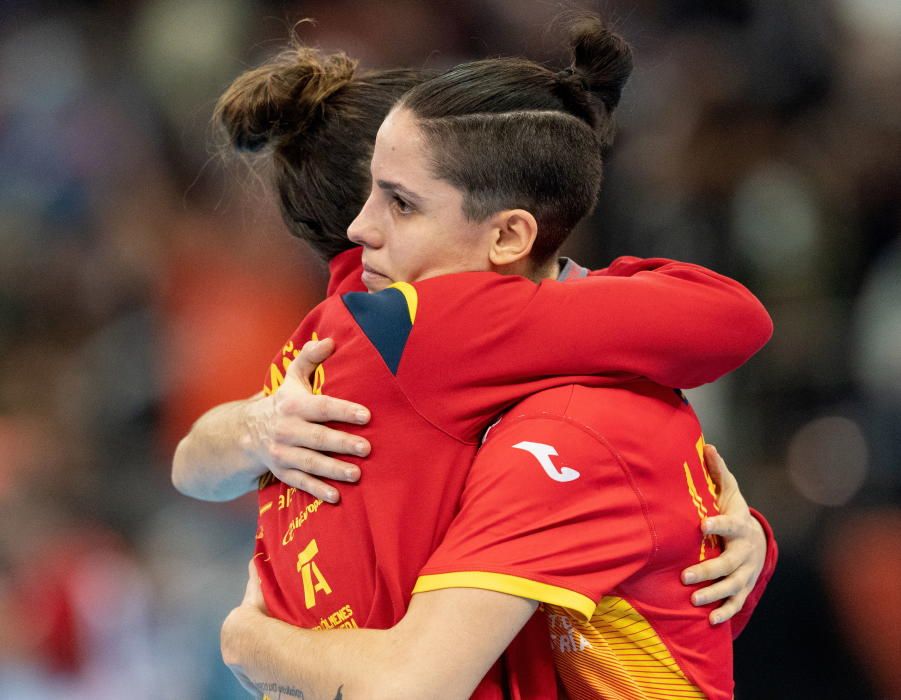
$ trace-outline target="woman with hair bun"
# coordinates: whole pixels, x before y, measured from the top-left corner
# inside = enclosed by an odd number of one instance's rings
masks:
[[[632,381],[629,392],[680,416],[680,426],[697,426],[682,398],[660,386],[687,386],[710,380],[746,360],[769,337],[770,321],[755,299],[739,285],[700,268],[670,261],[622,259],[606,270],[570,284],[534,283],[561,274],[555,253],[572,227],[592,209],[601,179],[600,151],[610,141],[612,112],[628,70],[622,43],[597,24],[574,29],[572,69],[555,74],[527,61],[496,60],[467,64],[411,90],[381,127],[372,161],[372,192],[349,233],[362,246],[364,283],[375,294],[334,294],[306,318],[275,364],[259,416],[275,421],[286,382],[304,377],[290,357],[313,332],[337,339],[336,354],[317,371],[317,387],[374,407],[374,423],[362,431],[374,444],[364,481],[346,492],[341,507],[329,508],[273,478],[262,480],[256,565],[263,591],[253,571],[244,604],[231,613],[223,628],[223,657],[251,688],[311,696],[468,697],[540,601],[559,606],[578,598],[580,612],[590,595],[535,578],[527,588],[496,587],[530,580],[493,563],[478,576],[429,575],[404,616],[415,577],[452,523],[458,500],[470,504],[463,481],[484,426],[514,400],[535,392],[573,391],[572,383],[600,387]],[[311,203],[339,182],[305,171],[309,148],[335,138],[325,116],[348,84],[329,92],[319,73],[310,82],[330,102],[305,106],[293,82],[270,74],[240,87],[257,107],[246,120],[230,116],[234,144],[256,150],[277,136],[273,159],[283,212],[290,227],[321,246],[327,234]],[[568,483],[584,493],[597,493],[598,484],[587,462],[580,471],[554,463],[551,445],[518,441],[525,476],[536,494]],[[744,327],[715,348],[707,347],[706,336],[736,322]],[[499,670],[478,688],[483,697],[501,697],[504,687]],[[389,627],[321,635],[279,621],[310,627]],[[264,96],[273,91],[290,96],[284,113]],[[680,527],[700,543],[697,514]],[[693,476],[703,485],[703,463],[689,454]],[[584,454],[603,467],[603,445]],[[184,464],[203,462],[187,444]],[[692,613],[692,624],[706,623],[707,609]],[[411,471],[408,462],[428,457],[420,471]],[[231,488],[253,473],[242,466]],[[604,526],[596,512],[583,526]],[[238,441],[251,456],[253,438]],[[583,325],[587,313],[605,324]],[[713,510],[712,494],[697,498]],[[681,611],[691,607],[682,589]]]

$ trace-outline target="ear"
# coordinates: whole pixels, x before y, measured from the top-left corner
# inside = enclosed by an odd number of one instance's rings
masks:
[[[501,211],[493,217],[492,224],[495,232],[489,252],[489,260],[494,267],[504,267],[525,260],[530,253],[538,232],[538,225],[534,216],[528,211],[521,209]]]

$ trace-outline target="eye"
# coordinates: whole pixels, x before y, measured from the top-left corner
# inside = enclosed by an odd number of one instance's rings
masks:
[[[399,214],[406,215],[413,212],[413,207],[405,200],[397,194],[392,194],[392,206]]]

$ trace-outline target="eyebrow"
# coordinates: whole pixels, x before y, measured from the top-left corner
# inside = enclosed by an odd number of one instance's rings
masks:
[[[423,198],[402,185],[396,182],[381,180],[377,180],[376,184],[380,189],[397,192],[414,204],[420,204]]]

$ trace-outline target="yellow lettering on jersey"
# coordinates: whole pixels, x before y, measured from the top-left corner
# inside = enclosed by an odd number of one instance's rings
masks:
[[[325,381],[325,374],[323,365],[321,362],[316,368],[314,372],[314,380],[312,390],[313,395],[320,395],[322,394]],[[317,332],[313,332],[311,337],[313,341],[318,341],[319,339]]]
[[[588,621],[573,618],[571,609],[545,604],[552,650],[558,675],[570,698],[641,698],[645,700],[669,700],[707,697],[686,676],[653,626],[626,600],[611,596],[604,596]]]
[[[695,485],[689,466],[687,462],[683,462],[683,467],[690,497],[701,522],[708,517],[708,511]],[[710,478],[705,466],[703,453],[704,439],[702,435],[696,443],[696,447],[709,489],[715,500],[715,486]],[[707,535],[702,537],[699,555],[699,561],[703,561],[706,557],[706,550],[707,546],[715,546],[715,537]]]
[[[338,629],[338,628],[351,629],[359,628],[354,618],[354,613],[351,606],[348,604],[326,617],[320,619],[320,624],[311,629],[317,630]]]
[[[282,510],[290,506],[293,497],[297,490],[296,488],[292,487],[288,487],[286,491],[278,496],[278,509]]]
[[[282,539],[283,547],[293,541],[295,531],[301,527],[309,518],[312,514],[316,513],[318,508],[325,502],[320,499],[317,499],[309,504],[297,515],[290,521]]]
[[[270,386],[272,392],[276,391],[284,381],[284,376],[276,364],[270,364]]]
[[[316,603],[315,592],[320,591],[327,595],[331,594],[332,590],[318,566],[313,560],[318,553],[318,546],[314,538],[298,555],[297,571],[301,573],[304,590],[305,605],[307,609],[312,608]]]
[[[717,489],[716,485],[713,481],[707,468],[706,461],[704,457],[704,448],[705,442],[702,434],[697,443],[696,446],[700,459],[704,476],[706,481],[708,490],[713,499],[713,504],[716,511],[720,512],[718,501]]]

